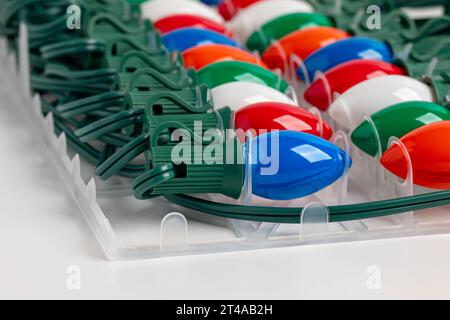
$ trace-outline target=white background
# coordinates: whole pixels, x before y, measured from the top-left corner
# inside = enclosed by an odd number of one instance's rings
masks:
[[[0,168],[1,172],[0,197],[0,298],[84,298],[221,299],[360,298],[450,298],[450,235],[302,247],[259,251],[123,262],[111,262],[106,260],[94,237],[67,191],[31,133],[17,114],[4,101],[0,101]],[[66,269],[72,265],[79,266],[81,271],[81,290],[68,290]],[[367,272],[371,265],[376,265],[381,272],[380,289],[374,290],[367,285],[370,276]]]

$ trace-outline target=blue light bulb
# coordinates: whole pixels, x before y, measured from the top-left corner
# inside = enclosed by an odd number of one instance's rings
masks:
[[[360,59],[381,60],[391,63],[393,59],[393,53],[389,46],[382,42],[377,40],[365,37],[351,37],[334,42],[316,51],[306,58],[304,62],[306,67],[309,78],[312,82],[317,71],[325,72],[336,66],[345,62]],[[297,73],[300,78],[304,80],[303,72],[301,68],[297,68]]]
[[[208,5],[217,5],[221,3],[223,1],[221,0],[202,0],[200,1]]]
[[[308,134],[295,131],[279,131],[260,135],[252,140],[251,160],[252,182],[252,193],[263,198],[278,200],[291,200],[312,194],[328,186],[340,178],[352,164],[350,157],[343,151],[333,144],[321,138]]]
[[[209,30],[197,28],[182,28],[168,33],[162,37],[162,41],[165,47],[170,51],[179,51],[181,52],[193,47],[206,44],[219,44],[226,45],[234,47],[239,47],[239,45],[234,41],[220,33]]]

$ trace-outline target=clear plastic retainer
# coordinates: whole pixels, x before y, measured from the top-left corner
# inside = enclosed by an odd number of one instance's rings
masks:
[[[119,228],[113,227],[119,223],[101,207],[101,202],[123,197],[132,201],[139,201],[131,198],[129,183],[118,184],[100,183],[90,175],[86,184],[82,176],[93,171],[78,156],[70,157],[65,135],[55,136],[52,113],[44,118],[41,112],[41,101],[39,95],[31,96],[27,31],[26,27],[23,23],[20,27],[19,63],[14,55],[8,52],[6,40],[0,38],[0,97],[8,97],[10,112],[20,112],[48,155],[95,235],[107,258],[114,260],[139,259],[198,254],[285,247],[289,246],[423,235],[441,233],[450,233],[450,218],[445,208],[436,209],[437,218],[433,215],[427,215],[428,219],[418,219],[417,213],[408,213],[381,218],[331,223],[329,214],[328,205],[377,200],[410,195],[414,192],[412,181],[412,165],[406,149],[398,138],[392,138],[390,143],[399,145],[405,153],[408,169],[408,175],[404,182],[383,169],[379,164],[379,157],[372,158],[358,150],[349,141],[348,132],[337,130],[332,140],[351,155],[353,162],[352,170],[347,170],[344,176],[331,186],[307,198],[296,201],[266,204],[276,206],[300,206],[304,208],[299,214],[299,224],[288,225],[272,223],[259,223],[214,217],[183,210],[183,213],[175,211],[169,212],[160,219],[154,219],[156,224],[153,229],[157,236],[155,242],[133,245],[119,236]],[[254,204],[259,201],[251,195],[251,176],[247,175],[243,195],[237,203],[244,205]],[[217,240],[210,239],[211,233],[216,234],[218,227],[230,230],[234,236]],[[206,231],[210,228],[215,231],[203,235],[195,225],[200,223]],[[154,206],[148,209],[148,213],[153,214]],[[123,212],[127,219],[130,212]],[[370,122],[370,117],[364,116],[362,120],[367,118]]]

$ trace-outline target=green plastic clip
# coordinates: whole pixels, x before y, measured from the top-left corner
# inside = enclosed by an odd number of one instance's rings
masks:
[[[431,60],[430,62],[417,62],[409,60],[397,62],[405,68],[410,76],[419,79],[432,86],[435,94],[436,103],[449,107],[450,105],[450,79],[449,75],[450,65],[450,60],[443,61],[436,58]]]
[[[204,113],[213,108],[207,99],[207,88],[203,86],[191,88],[176,92],[171,92],[149,93],[133,95],[132,93],[128,93],[127,98],[126,110],[122,111],[90,124],[78,130],[74,133],[84,142],[94,140],[106,134],[121,131],[126,128],[125,134],[128,135],[143,127],[145,113],[155,116],[159,116],[171,114]],[[186,96],[189,91],[190,97]]]
[[[208,96],[209,90],[205,84],[193,87],[188,87],[175,91],[169,91],[165,90],[158,92],[153,92],[133,90],[128,93],[129,97],[129,101],[133,108],[149,108],[152,115],[178,114],[191,113],[203,113],[213,108]]]
[[[223,129],[229,127],[231,120],[231,110],[227,107],[214,112],[195,114],[169,115],[147,117],[147,122],[144,127],[144,132],[140,135],[130,141],[96,168],[95,174],[104,180],[108,179],[118,173],[134,159],[140,155],[146,153],[148,161],[147,168],[152,168],[153,166],[149,151],[150,147],[150,138],[153,132],[158,128],[171,123],[182,123],[189,132],[198,132],[203,135],[213,132],[221,135],[225,134]],[[158,144],[168,144],[171,140],[170,128],[165,132],[158,135]]]
[[[130,4],[127,0],[76,0],[72,3],[79,5],[82,9],[86,20],[90,21],[92,17],[99,12],[105,12],[115,16],[119,19],[125,22],[132,24],[137,22],[139,13],[138,6]]]
[[[125,54],[121,57],[118,69],[120,73],[126,70],[131,73],[140,69],[148,68],[153,69],[161,73],[169,73],[177,69],[181,68],[183,64],[182,59],[180,54],[171,55],[166,52],[162,52],[158,55],[150,55],[145,52],[137,51],[130,51]]]
[[[150,69],[143,69],[133,73],[127,81],[125,81],[127,77],[123,74],[118,78],[123,80],[122,86],[128,85],[127,91],[128,90],[131,102],[133,106],[138,108],[146,105],[150,97],[159,92],[176,92],[177,96],[189,103],[194,103],[199,98],[206,96],[208,89],[206,85],[197,85],[196,79],[189,76],[185,69],[180,69],[180,72],[176,72],[169,74],[162,74]]]
[[[157,45],[158,50],[162,50],[162,45],[158,34],[154,29],[152,24],[146,19],[141,26],[131,27],[123,22],[113,15],[102,13],[96,15],[90,20],[87,31],[87,36],[91,38],[102,40],[106,42],[110,42],[118,37],[124,37],[142,44],[150,44],[149,39],[150,35],[156,37],[158,46]]]
[[[128,67],[127,65],[123,65],[117,78],[116,88],[120,90],[151,92],[166,90],[164,91],[173,91],[180,90],[197,85],[198,85],[198,80],[196,75],[192,70],[188,72],[185,68],[174,69],[172,72],[164,74],[150,68],[143,68],[136,71],[135,72],[134,67]]]

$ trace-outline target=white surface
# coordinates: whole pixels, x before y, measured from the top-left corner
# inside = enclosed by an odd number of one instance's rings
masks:
[[[117,298],[200,299],[223,298],[246,299],[331,298],[450,298],[450,255],[447,249],[450,245],[450,235],[317,246],[310,246],[281,249],[127,262],[110,262],[105,259],[94,237],[58,176],[53,170],[45,154],[37,148],[33,136],[12,110],[8,110],[8,101],[0,101],[0,137],[2,180],[0,187],[0,298]],[[67,288],[67,268],[72,265],[81,267],[81,290],[71,290]],[[367,285],[368,277],[367,270],[370,265],[377,265],[381,271],[381,290],[370,290]]]

